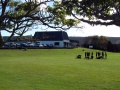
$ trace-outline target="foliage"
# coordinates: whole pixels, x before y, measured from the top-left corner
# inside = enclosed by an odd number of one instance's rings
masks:
[[[56,25],[63,25],[61,26],[67,25],[68,29],[69,28],[78,24],[79,22],[77,20],[69,18],[68,20],[66,17],[69,16],[68,11],[63,8],[65,7],[61,7],[63,6],[57,1],[55,1],[52,7],[49,6],[47,7],[48,11],[49,12],[53,14],[53,18],[50,18],[49,22],[50,20],[50,23],[54,23]]]
[[[90,36],[85,38],[84,46],[87,47],[89,46],[87,45],[93,45],[93,47],[94,49],[107,50],[108,38],[104,36]]]
[[[109,41],[108,42],[107,47],[107,51],[112,52],[120,52],[120,44],[114,44]]]
[[[97,24],[104,25],[113,25],[120,26],[120,1],[118,0],[62,0],[62,4],[68,12],[76,18],[80,20],[81,21],[86,22],[92,25],[99,25]]]
[[[60,29],[64,30],[68,29],[73,26],[75,26],[78,22],[75,21],[77,20],[71,19],[67,19],[66,16],[66,12],[63,8],[61,9],[57,7],[59,7],[59,3],[57,2],[53,2],[53,0],[34,0],[26,0],[23,2],[22,2],[18,0],[1,0],[0,9],[0,31],[4,30],[10,33],[12,33],[11,34],[8,40],[9,40],[16,34],[20,36],[21,36],[29,30],[35,26],[42,25],[52,28],[62,30]],[[54,6],[48,6],[48,3],[54,3]],[[2,37],[0,33],[0,37],[2,40]],[[44,8],[42,7],[45,6]],[[1,41],[0,43],[2,43]]]

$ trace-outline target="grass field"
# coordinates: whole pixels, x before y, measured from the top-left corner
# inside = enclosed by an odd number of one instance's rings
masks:
[[[108,52],[108,59],[104,60],[99,60],[95,59],[91,60],[84,59],[84,52],[81,50],[84,48],[78,48],[74,49],[28,49],[27,51],[19,50],[0,50],[0,90],[120,90],[120,54],[118,53],[112,53]],[[77,59],[75,58],[77,54],[81,54],[82,55],[82,59]],[[87,51],[96,52],[96,50],[84,49]]]

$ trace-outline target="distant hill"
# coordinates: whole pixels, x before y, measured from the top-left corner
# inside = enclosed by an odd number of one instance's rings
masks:
[[[69,37],[70,40],[75,40],[79,41],[80,44],[83,44],[84,42],[85,37]]]
[[[120,42],[120,37],[108,37],[108,40],[112,42],[114,44],[118,42],[119,40]]]
[[[85,37],[69,37],[70,40],[75,40],[79,41],[80,44],[84,44]],[[107,37],[109,41],[110,41],[114,44],[118,42],[119,40],[120,42],[120,37]]]

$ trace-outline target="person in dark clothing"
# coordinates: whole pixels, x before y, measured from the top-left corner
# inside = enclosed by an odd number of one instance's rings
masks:
[[[91,54],[91,59],[93,59],[93,51]]]
[[[107,52],[105,52],[105,59],[107,59]]]
[[[104,59],[104,52],[102,52],[102,59]]]

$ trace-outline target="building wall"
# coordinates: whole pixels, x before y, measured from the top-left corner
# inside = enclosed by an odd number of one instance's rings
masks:
[[[49,44],[47,45],[53,45],[53,47],[68,47],[70,45],[65,44],[64,41],[38,41],[42,44],[45,45]],[[68,43],[70,42],[65,42]]]

